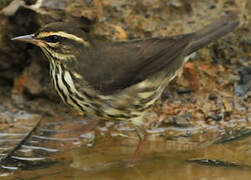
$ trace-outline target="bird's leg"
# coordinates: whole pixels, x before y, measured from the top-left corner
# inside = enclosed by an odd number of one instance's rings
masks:
[[[146,132],[144,128],[143,130],[143,128],[139,126],[135,126],[137,134],[139,138],[139,141],[136,149],[133,155],[132,162],[131,160],[130,164],[135,164],[140,151],[141,151],[143,145],[146,139]]]

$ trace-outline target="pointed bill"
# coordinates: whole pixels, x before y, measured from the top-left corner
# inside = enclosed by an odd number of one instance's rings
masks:
[[[41,44],[41,40],[36,39],[34,38],[35,34],[29,34],[31,35],[27,35],[15,37],[10,40],[12,40],[25,42],[34,44],[35,45],[40,46]]]
[[[34,38],[34,34],[29,34],[31,35],[27,35],[15,37],[10,40],[14,40],[26,42],[30,42],[34,40],[33,36]]]

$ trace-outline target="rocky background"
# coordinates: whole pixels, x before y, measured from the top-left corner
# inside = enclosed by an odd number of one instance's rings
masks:
[[[166,146],[163,142],[170,140],[186,142],[186,148],[197,148],[196,143],[213,142],[221,142],[250,133],[251,109],[250,105],[251,87],[251,1],[244,0],[139,0],[23,0],[0,0],[0,7],[0,132],[19,132],[14,128],[16,120],[21,118],[31,123],[33,116],[26,116],[22,113],[34,113],[39,116],[44,113],[53,117],[49,120],[45,118],[46,121],[62,120],[64,116],[71,120],[78,115],[67,107],[60,101],[53,88],[49,79],[48,62],[40,49],[29,44],[16,42],[9,40],[16,36],[33,33],[47,23],[58,21],[75,22],[81,25],[94,38],[102,38],[112,41],[120,41],[138,38],[159,37],[174,35],[196,31],[220,16],[226,14],[230,11],[234,11],[239,15],[240,25],[236,31],[200,50],[185,66],[183,75],[175,79],[167,89],[162,98],[149,115],[148,120],[148,132],[154,134],[150,140],[160,142],[162,146],[152,147],[144,149],[149,152],[156,151],[164,151],[169,148],[179,149],[181,146]],[[101,123],[98,133],[108,127],[110,134],[121,134],[128,124],[117,124]],[[184,131],[165,130],[166,127],[184,128]],[[137,140],[122,139],[127,143],[134,144]],[[199,130],[185,130],[191,127],[199,127]],[[129,136],[135,136],[134,132],[124,132]],[[64,125],[64,129],[76,127]],[[84,145],[90,141],[83,141]],[[209,127],[214,127],[213,132]]]
[[[225,0],[221,1],[165,0],[145,0],[141,1],[127,0],[104,0],[100,1],[92,0],[56,0],[52,1],[46,0],[28,0],[24,1],[20,0],[2,0],[0,4],[1,14],[0,35],[0,84],[5,87],[8,86],[12,87],[12,94],[24,95],[25,93],[29,97],[42,96],[46,98],[55,97],[48,79],[48,62],[37,47],[27,44],[12,42],[9,40],[15,36],[27,34],[35,32],[40,27],[48,23],[58,21],[73,21],[78,23],[90,31],[90,34],[94,35],[101,36],[112,41],[130,39],[173,35],[191,32],[202,27],[218,17],[229,11],[236,11],[239,15],[241,23],[240,28],[233,34],[211,45],[210,48],[203,51],[208,51],[208,63],[221,63],[224,65],[236,65],[234,74],[229,74],[235,76],[239,76],[237,70],[242,67],[250,65],[250,38],[251,6],[249,1],[243,1]],[[233,84],[239,80],[232,77]],[[231,51],[228,55],[228,50]]]

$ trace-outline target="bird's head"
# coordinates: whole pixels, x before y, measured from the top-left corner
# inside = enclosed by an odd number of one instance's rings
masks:
[[[51,23],[45,26],[35,33],[33,34],[15,37],[11,39],[30,43],[40,47],[49,59],[51,61],[58,61],[58,62],[72,59],[76,59],[76,56],[79,52],[81,50],[83,51],[90,46],[90,42],[86,34],[78,25],[61,22],[57,22],[55,23]]]

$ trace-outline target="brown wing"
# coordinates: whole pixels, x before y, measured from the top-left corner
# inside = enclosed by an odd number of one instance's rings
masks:
[[[155,38],[122,42],[110,43],[98,42],[89,50],[84,51],[82,55],[82,61],[78,66],[78,70],[84,78],[89,84],[91,86],[98,90],[103,94],[111,94],[128,87],[145,79],[149,76],[164,69],[171,62],[176,60],[177,58],[183,51],[188,44],[192,37],[192,34],[183,36],[179,36],[171,38]]]
[[[219,19],[200,30],[195,33],[173,37],[161,38],[154,38],[142,40],[137,40],[125,42],[109,43],[102,43],[100,42],[94,43],[94,48],[90,48],[83,52],[82,53],[82,61],[79,65],[79,70],[87,82],[96,89],[97,89],[104,94],[110,94],[122,89],[126,88],[147,78],[153,74],[164,70],[173,73],[180,67],[181,63],[179,56],[183,55],[187,55],[201,48],[209,43],[234,30],[238,25],[238,17],[233,13],[228,14],[230,15],[220,17]]]

